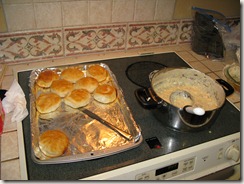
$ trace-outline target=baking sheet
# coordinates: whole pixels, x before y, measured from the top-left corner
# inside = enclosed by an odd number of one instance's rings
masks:
[[[36,110],[35,105],[36,98],[42,93],[47,93],[50,89],[44,89],[36,86],[35,82],[39,74],[46,69],[56,70],[60,74],[63,69],[70,67],[79,67],[83,71],[86,77],[86,70],[91,64],[82,64],[69,66],[46,68],[37,69],[32,71],[30,77],[30,87],[31,91],[30,98],[30,108],[32,147],[32,158],[36,163],[43,164],[52,164],[73,162],[98,158],[114,154],[131,149],[139,145],[142,141],[141,130],[134,120],[129,108],[125,102],[122,89],[119,86],[115,76],[107,65],[103,63],[99,63],[99,65],[105,68],[108,72],[108,78],[99,84],[109,84],[115,87],[117,91],[117,99],[113,102],[109,104],[103,104],[92,99],[90,103],[85,107],[118,128],[132,135],[133,139],[129,141],[122,137],[118,134],[96,120],[91,118],[82,112],[82,110],[69,107],[62,102],[60,107],[56,111],[45,114],[41,114]],[[39,148],[39,137],[42,132],[52,129],[56,129],[61,130],[68,136],[70,144],[66,152],[62,156],[54,158],[49,158],[43,154]]]

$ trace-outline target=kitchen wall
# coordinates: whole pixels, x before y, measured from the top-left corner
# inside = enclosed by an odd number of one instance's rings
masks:
[[[191,11],[191,7],[194,6],[203,8],[207,9],[211,9],[222,13],[227,17],[240,17],[240,0],[176,0],[174,14],[173,18],[177,19],[181,19],[190,18],[193,16],[193,12]]]
[[[0,63],[11,63],[52,59],[100,52],[110,52],[120,50],[126,51],[126,50],[150,47],[160,47],[170,45],[186,43],[190,43],[192,26],[192,18],[175,18],[175,9],[181,0],[1,0],[0,9],[1,22],[0,45]],[[231,21],[239,18],[238,14],[237,16],[231,17]]]
[[[174,10],[175,0],[1,0],[4,8],[9,31],[18,31],[38,29],[43,29],[57,27],[75,26],[97,24],[143,21],[166,20],[171,20]],[[163,8],[167,6],[167,9]]]

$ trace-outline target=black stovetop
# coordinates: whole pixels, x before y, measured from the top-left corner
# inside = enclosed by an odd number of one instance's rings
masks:
[[[135,62],[151,61],[159,63],[169,67],[190,67],[179,56],[174,53],[165,53],[163,54],[159,54],[106,60],[98,61],[107,64],[116,77],[118,82],[124,93],[124,97],[131,111],[136,122],[141,127],[143,140],[141,144],[137,147],[114,155],[92,160],[61,164],[41,165],[32,161],[31,154],[31,141],[30,118],[28,115],[23,121],[23,129],[26,157],[28,179],[33,180],[73,180],[80,179],[126,166],[130,165],[150,159],[177,151],[232,134],[240,131],[240,112],[227,101],[223,107],[215,123],[209,129],[198,132],[187,133],[177,132],[167,128],[153,116],[152,111],[142,108],[137,101],[134,95],[134,91],[140,87],[128,79],[125,72],[128,66]],[[31,71],[18,72],[18,80],[27,98],[27,106],[29,111],[29,83],[28,81]],[[153,139],[155,136],[160,142],[162,146],[160,149],[151,149],[145,140],[149,139]],[[166,118],[161,121],[167,121],[167,116]],[[138,75],[138,77],[144,77],[139,75]]]

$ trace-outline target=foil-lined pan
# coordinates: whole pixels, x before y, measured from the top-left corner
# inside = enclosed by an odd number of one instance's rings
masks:
[[[70,107],[62,102],[60,107],[55,111],[50,113],[42,114],[37,111],[35,103],[38,96],[42,93],[47,93],[51,89],[44,89],[37,86],[35,82],[39,75],[42,71],[48,69],[57,71],[60,75],[63,69],[70,67],[76,67],[81,68],[86,77],[86,70],[91,64],[80,64],[76,65],[36,69],[31,72],[29,84],[31,90],[30,97],[30,115],[31,121],[32,155],[33,161],[40,164],[53,164],[74,162],[99,158],[115,154],[137,147],[142,141],[141,131],[134,119],[129,108],[124,99],[123,92],[119,85],[115,76],[107,65],[103,63],[99,63],[99,65],[105,68],[108,72],[108,76],[106,80],[101,82],[100,84],[109,84],[115,87],[117,91],[117,99],[113,102],[109,104],[103,104],[93,99],[90,102],[85,108],[94,113],[117,128],[131,135],[132,139],[130,140],[126,139],[114,131],[97,120],[90,117],[84,113],[83,114],[82,108],[76,109]],[[42,153],[39,147],[39,136],[45,131],[55,129],[61,130],[69,137],[69,146],[66,152],[61,156],[54,158],[49,158]]]

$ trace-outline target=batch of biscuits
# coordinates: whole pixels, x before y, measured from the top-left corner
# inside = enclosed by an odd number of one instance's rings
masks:
[[[66,67],[61,70],[49,69],[48,68],[44,69],[40,72],[35,80],[35,88],[39,89],[43,89],[43,94],[42,92],[36,95],[35,101],[35,105],[36,111],[40,114],[48,114],[56,111],[60,107],[62,103],[74,109],[78,109],[86,106],[93,100],[104,105],[113,103],[117,98],[118,92],[115,86],[111,84],[103,81],[108,80],[109,73],[106,68],[98,64],[90,65],[85,72],[79,67]],[[38,140],[39,148],[44,155],[48,158],[54,158],[63,155],[66,151],[70,143],[68,136],[62,130],[56,129],[46,130],[40,134]]]

